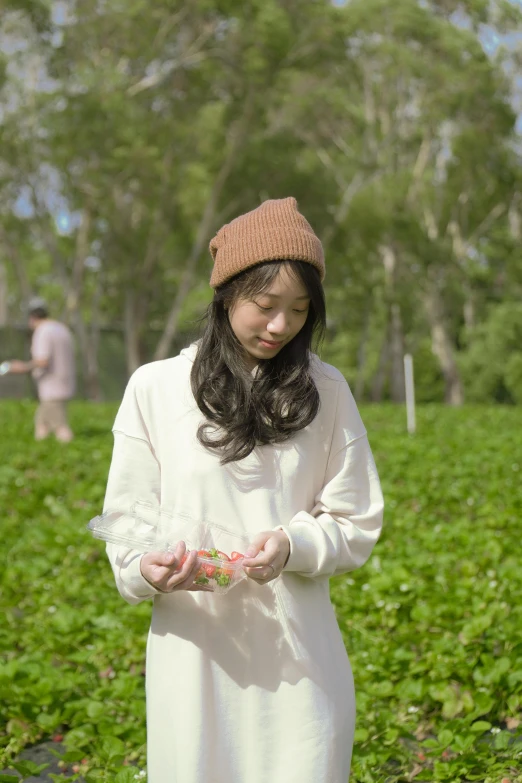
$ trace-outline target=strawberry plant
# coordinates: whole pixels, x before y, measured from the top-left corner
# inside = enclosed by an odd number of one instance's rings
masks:
[[[406,780],[496,783],[521,783],[522,740],[522,571],[519,564],[519,525],[522,501],[521,410],[513,407],[467,407],[461,410],[425,405],[418,410],[418,434],[407,436],[403,409],[388,405],[362,408],[381,478],[386,502],[384,534],[364,569],[332,579],[331,594],[354,672],[358,710],[351,783],[392,783]],[[58,736],[67,749],[62,758],[63,775],[53,775],[52,780],[116,781],[145,780],[145,643],[152,605],[128,606],[117,593],[103,543],[92,538],[84,525],[101,510],[112,446],[111,428],[116,406],[75,402],[71,412],[77,439],[69,446],[50,441],[35,443],[32,437],[33,402],[3,401],[0,406],[0,498],[2,541],[0,652],[0,769],[17,765],[18,777],[36,773],[30,762],[18,759],[22,748]]]

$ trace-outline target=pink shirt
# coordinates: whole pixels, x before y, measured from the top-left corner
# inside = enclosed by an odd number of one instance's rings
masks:
[[[36,360],[46,360],[50,363],[46,369],[37,368],[32,372],[37,384],[39,398],[41,401],[68,400],[75,394],[75,362],[73,337],[69,329],[63,324],[53,320],[46,319],[35,329],[32,339],[31,350],[32,358]]]

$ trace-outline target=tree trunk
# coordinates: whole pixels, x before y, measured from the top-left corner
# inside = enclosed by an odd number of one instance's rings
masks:
[[[164,330],[157,345],[153,360],[161,360],[168,357],[172,343],[177,332],[179,315],[193,280],[199,258],[208,241],[210,233],[215,222],[219,198],[236,161],[238,153],[246,140],[246,136],[252,112],[252,101],[247,97],[244,111],[232,131],[230,143],[223,163],[215,181],[204,211],[191,252],[187,260],[173,305],[168,315]]]
[[[400,306],[396,301],[391,305],[390,312],[390,323],[391,333],[390,337],[391,359],[391,381],[390,387],[392,402],[403,403],[405,400],[404,355],[404,344]]]
[[[0,328],[6,326],[8,321],[8,294],[7,271],[4,262],[0,260]]]
[[[474,330],[476,324],[475,309],[475,298],[470,286],[465,285],[465,300],[463,308],[463,312],[466,329],[470,332]]]
[[[357,355],[357,372],[354,390],[354,397],[358,402],[363,399],[365,387],[365,374],[364,376],[366,362],[367,348],[370,330],[371,314],[371,301],[369,301],[365,310],[364,319]]]
[[[397,256],[394,248],[391,243],[381,245],[380,252],[384,270],[384,301],[386,309],[386,319],[390,332],[387,342],[387,347],[391,360],[390,395],[393,402],[402,403],[405,399],[404,374],[403,358],[404,354],[404,344],[401,312],[396,293]]]
[[[385,383],[389,361],[390,351],[390,343],[388,333],[388,325],[386,324],[383,336],[380,353],[378,367],[372,381],[371,392],[371,400],[374,402],[382,402]]]
[[[213,192],[210,197],[198,229],[197,236],[185,265],[175,298],[167,319],[163,332],[158,342],[154,356],[154,360],[161,360],[168,357],[172,343],[177,333],[179,316],[193,281],[198,261],[207,243],[211,228],[214,222],[218,196],[224,183],[217,178]]]
[[[455,351],[445,323],[442,303],[439,292],[435,284],[432,284],[426,293],[424,299],[427,315],[431,330],[432,344],[432,352],[437,358],[445,380],[445,403],[457,406],[463,404],[464,396],[462,384],[455,358]]]
[[[67,292],[66,305],[70,320],[74,321],[76,311],[79,309],[83,287],[83,279],[85,267],[85,261],[89,254],[89,237],[91,221],[91,215],[89,209],[85,208],[82,211],[81,220],[76,237],[76,249],[73,267],[69,280],[69,286]]]
[[[98,352],[99,340],[95,340],[91,333],[90,338],[87,342],[86,363],[86,367],[87,371],[85,381],[86,394],[88,399],[97,402],[102,401],[103,397],[101,390],[99,374]]]
[[[135,317],[135,293],[133,289],[128,288],[125,293],[124,327],[127,371],[129,378],[141,364],[141,355],[139,335],[138,324]]]
[[[5,249],[6,255],[10,261],[14,270],[18,283],[20,293],[24,308],[26,307],[32,295],[31,287],[28,279],[25,265],[16,246],[16,242],[13,243],[4,231],[0,227],[0,237]]]
[[[76,249],[72,271],[69,277],[61,258],[57,260],[62,274],[68,281],[68,287],[66,291],[66,309],[68,321],[72,323],[79,342],[86,398],[93,400],[100,399],[99,373],[96,344],[92,340],[80,308],[83,291],[83,285],[85,266],[85,261],[89,254],[90,245],[89,240],[91,221],[91,212],[86,206],[82,211],[81,220],[76,237]]]
[[[99,341],[99,331],[97,327],[92,332],[92,323],[90,330],[85,329],[84,350],[84,372],[85,392],[88,399],[101,402],[102,398],[99,375],[98,353]]]
[[[80,356],[80,362],[84,386],[85,396],[91,400],[97,400],[101,399],[101,394],[99,382],[99,373],[97,349],[97,344],[93,341],[86,324],[79,309],[76,309],[72,315],[73,319],[72,325],[78,341]]]
[[[149,282],[157,276],[156,266],[161,254],[161,249],[167,239],[170,228],[170,220],[165,221],[165,205],[169,204],[169,185],[171,181],[170,177],[174,153],[174,148],[169,148],[164,157],[162,167],[163,172],[161,186],[161,198],[154,211],[148,232],[148,237],[143,262],[137,272],[142,282],[138,284],[138,289],[134,291],[134,318],[138,335],[142,334],[147,319],[150,303],[151,292]],[[138,347],[141,358],[141,342]]]
[[[100,316],[99,305],[102,293],[102,271],[98,271],[92,303],[92,314],[90,326],[87,332],[86,351],[86,377],[85,382],[88,399],[96,401],[101,401],[103,396],[101,390],[100,381],[99,364],[100,322]]]

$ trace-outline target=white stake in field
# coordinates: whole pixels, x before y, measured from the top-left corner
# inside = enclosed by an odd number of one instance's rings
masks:
[[[413,360],[411,354],[405,354],[404,359],[405,388],[407,415],[407,428],[409,433],[411,434],[415,433],[416,429],[415,404],[414,379],[413,374]]]

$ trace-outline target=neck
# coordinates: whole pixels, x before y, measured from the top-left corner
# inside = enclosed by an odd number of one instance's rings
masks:
[[[259,361],[246,352],[245,359],[245,364],[247,368],[250,372],[252,372],[258,367],[259,363]]]

